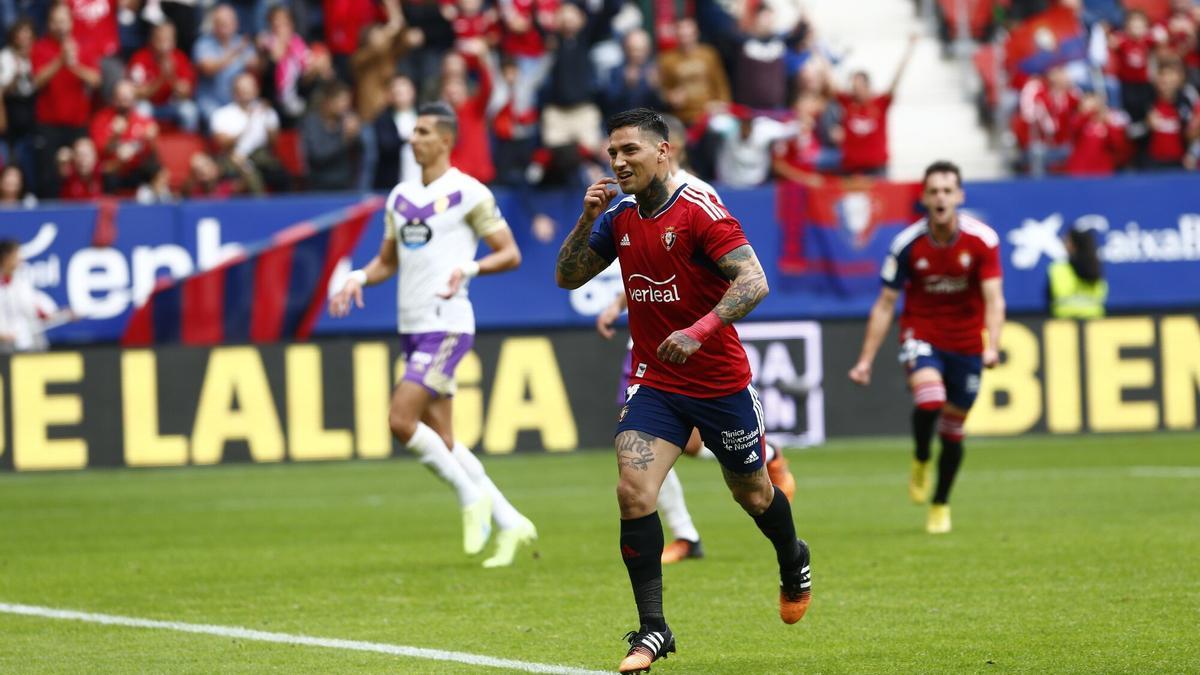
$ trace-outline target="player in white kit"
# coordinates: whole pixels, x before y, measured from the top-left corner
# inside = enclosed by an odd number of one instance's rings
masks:
[[[449,157],[457,136],[456,114],[446,104],[436,103],[420,107],[411,142],[414,157],[423,175],[395,186],[385,204],[385,235],[378,255],[363,268],[352,272],[341,291],[331,300],[330,311],[335,318],[347,315],[352,304],[363,307],[362,286],[380,283],[399,271],[398,296],[399,331],[407,362],[404,376],[392,395],[388,421],[395,437],[457,491],[462,510],[464,551],[472,555],[481,551],[489,538],[493,517],[499,530],[494,554],[482,563],[487,567],[510,566],[520,545],[534,542],[536,527],[512,506],[487,475],[480,461],[463,444],[454,442],[452,430],[452,403],[455,366],[474,344],[475,319],[468,293],[469,280],[480,274],[493,274],[517,268],[521,259],[519,248],[488,187],[450,165]],[[492,253],[475,261],[479,238],[486,242]]]

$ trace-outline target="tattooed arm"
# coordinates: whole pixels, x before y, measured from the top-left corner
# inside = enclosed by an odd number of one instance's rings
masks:
[[[593,224],[604,212],[615,195],[608,186],[616,181],[611,178],[603,178],[590,186],[585,195],[583,212],[561,247],[556,264],[556,283],[562,289],[577,289],[605,269],[610,263],[589,247],[589,238]]]
[[[714,311],[724,324],[730,324],[745,317],[768,295],[769,289],[764,271],[751,246],[743,245],[731,251],[717,261],[717,265],[724,275],[731,280],[731,285]]]
[[[719,259],[717,265],[724,275],[731,280],[730,286],[713,311],[699,320],[689,328],[673,332],[658,348],[658,358],[671,363],[682,364],[701,347],[702,342],[721,328],[745,317],[768,295],[769,289],[764,272],[751,246],[747,244],[734,249]]]

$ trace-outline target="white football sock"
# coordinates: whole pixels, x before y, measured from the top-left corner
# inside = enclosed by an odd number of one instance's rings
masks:
[[[711,460],[716,459],[716,456],[707,446],[702,444],[700,448],[697,452],[696,457],[700,459]]]
[[[660,491],[658,501],[658,507],[671,531],[674,538],[697,542],[700,537],[694,525],[685,501],[681,482],[673,467],[667,475]]]
[[[472,504],[480,498],[482,492],[471,479],[466,470],[457,462],[441,437],[430,427],[421,421],[407,444],[407,448],[418,456],[421,463],[425,464],[429,469],[453,487],[457,492],[460,505],[465,506]]]
[[[462,467],[479,488],[488,492],[492,499],[492,512],[495,523],[501,529],[507,529],[520,525],[524,518],[508,501],[487,474],[480,460],[463,444],[456,442],[452,452],[453,457]]]

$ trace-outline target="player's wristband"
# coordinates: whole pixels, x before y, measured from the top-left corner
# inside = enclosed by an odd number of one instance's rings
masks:
[[[480,264],[476,261],[473,260],[464,264],[460,268],[466,278],[473,278],[479,275],[480,271]]]
[[[690,327],[681,331],[685,334],[701,343],[703,343],[718,331],[724,324],[720,317],[714,312],[710,312],[699,319]]]
[[[357,269],[349,273],[348,279],[356,281],[361,286],[366,286],[368,278],[365,270]]]

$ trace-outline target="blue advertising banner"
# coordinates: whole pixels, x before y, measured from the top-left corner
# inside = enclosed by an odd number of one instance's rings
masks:
[[[967,210],[997,230],[1002,240],[1006,295],[1011,313],[1041,313],[1046,308],[1046,265],[1066,255],[1060,238],[1072,226],[1095,231],[1111,289],[1109,309],[1118,312],[1200,308],[1200,176],[1173,175],[1100,179],[1059,179],[966,184]],[[83,320],[54,329],[50,336],[56,342],[117,341],[135,304],[145,299],[161,275],[179,276],[212,267],[247,243],[259,241],[288,226],[355,203],[359,194],[217,201],[194,201],[162,206],[121,205],[115,217],[117,236],[111,248],[91,247],[99,209],[93,206],[60,206],[0,212],[0,236],[18,239],[33,285],[59,306],[69,305]],[[754,314],[758,320],[864,317],[878,292],[877,269],[888,243],[913,212],[912,205],[877,185],[859,192],[844,192],[820,209],[819,223],[808,214],[793,217],[803,206],[778,187],[721,191],[725,203],[741,222],[766,269],[772,292]],[[559,244],[577,217],[581,195],[573,192],[523,194],[496,190],[498,203],[513,228],[525,259],[519,271],[472,280],[471,290],[480,329],[583,327],[621,290],[620,271],[613,267],[582,288],[569,293],[554,286],[553,271]],[[323,315],[314,329],[317,335],[391,332],[395,325],[396,289],[394,281],[367,290],[365,307],[338,321]],[[363,265],[379,251],[383,217],[375,215],[352,255],[339,264],[330,283],[337,288],[349,270]],[[529,223],[540,214],[558,223],[554,237],[544,242],[534,237]]]

